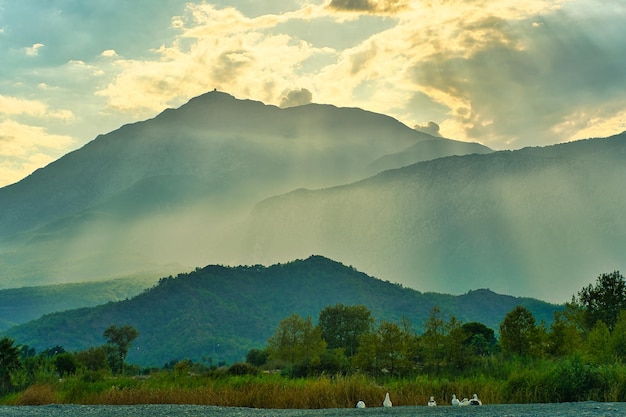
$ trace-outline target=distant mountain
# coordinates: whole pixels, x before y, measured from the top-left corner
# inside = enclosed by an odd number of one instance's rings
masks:
[[[36,319],[47,313],[56,312],[84,307],[91,307],[113,301],[122,300],[140,293],[157,282],[158,278],[148,276],[136,276],[112,280],[71,284],[63,284],[33,287],[28,287],[0,290],[0,332],[16,325],[25,323]]]
[[[128,357],[130,362],[144,365],[161,366],[173,359],[189,358],[195,360],[212,357],[215,361],[242,361],[250,348],[263,348],[281,320],[294,313],[317,320],[320,311],[325,307],[341,303],[345,305],[364,304],[377,319],[398,322],[405,316],[420,330],[432,307],[438,305],[447,316],[453,315],[464,322],[477,321],[496,329],[506,314],[518,305],[524,305],[532,311],[538,321],[551,322],[554,311],[561,308],[538,300],[499,295],[487,290],[473,291],[461,296],[423,293],[371,277],[352,268],[320,256],[312,256],[307,259],[265,267],[260,265],[233,267],[211,265],[187,274],[162,279],[156,286],[129,300],[114,302],[99,306],[46,315],[40,319],[13,328],[2,333],[39,350],[58,345],[70,350],[82,349],[103,344],[102,333],[111,324],[129,324],[139,330],[140,335]]]
[[[473,288],[488,287],[498,292],[530,296],[559,303],[567,301],[583,287],[594,281],[599,274],[625,268],[626,258],[626,132],[606,139],[593,139],[546,147],[438,159],[384,172],[368,179],[348,185],[314,191],[302,189],[269,199],[257,205],[244,228],[240,244],[255,256],[254,262],[269,263],[304,257],[311,253],[320,253],[407,286],[430,291],[457,293]]]
[[[379,169],[393,167],[441,156],[490,151],[487,147],[433,137],[410,128],[390,117],[357,109],[314,104],[284,109],[249,100],[239,100],[222,92],[211,92],[195,98],[179,108],[166,110],[153,119],[128,125],[93,140],[82,148],[68,154],[17,183],[0,189],[0,288],[99,279],[159,269],[168,264],[192,267],[222,260],[210,255],[222,247],[222,233],[227,225],[239,220],[260,200],[301,187],[318,188],[351,182],[377,173]],[[430,143],[422,153],[417,146],[422,142]],[[409,150],[401,160],[393,156]],[[435,141],[437,152],[430,150]]]

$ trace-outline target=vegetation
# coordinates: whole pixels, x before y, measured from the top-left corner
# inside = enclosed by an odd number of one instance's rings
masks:
[[[484,289],[457,296],[443,294],[423,293],[369,276],[350,267],[320,256],[313,256],[306,259],[266,267],[261,265],[230,267],[210,265],[188,273],[162,278],[157,285],[130,299],[98,306],[54,313],[10,329],[1,334],[41,351],[53,345],[59,345],[70,351],[80,351],[105,343],[102,332],[113,323],[129,324],[140,333],[128,355],[128,361],[146,367],[159,367],[173,359],[187,359],[208,364],[243,362],[251,349],[262,349],[281,321],[292,314],[317,319],[321,311],[330,306],[344,305],[350,308],[343,315],[345,323],[333,323],[336,312],[330,311],[322,318],[322,332],[326,328],[338,335],[335,341],[327,331],[324,337],[330,350],[342,347],[349,358],[355,354],[359,335],[363,327],[370,328],[369,320],[382,320],[392,323],[400,323],[404,317],[408,318],[419,333],[433,306],[440,306],[443,314],[454,316],[461,322],[479,322],[492,329],[497,329],[505,314],[518,305],[526,306],[539,322],[551,323],[554,311],[564,307],[532,299],[500,295]],[[363,311],[355,310],[352,306],[364,306]],[[333,326],[349,326],[342,330]]]
[[[248,361],[227,366],[208,365],[187,359],[170,361],[161,368],[144,369],[124,363],[129,347],[139,334],[133,327],[112,325],[103,332],[109,344],[69,353],[58,345],[37,354],[27,346],[18,347],[9,337],[0,340],[1,381],[4,404],[84,403],[93,404],[184,403],[271,408],[307,408],[352,407],[360,400],[378,405],[386,392],[390,392],[395,405],[424,405],[432,395],[442,404],[448,404],[453,393],[462,398],[478,392],[485,403],[559,402],[570,401],[626,401],[626,309],[618,308],[624,297],[605,297],[626,283],[622,274],[616,272],[599,276],[596,284],[582,289],[562,311],[556,311],[552,324],[537,323],[531,311],[521,305],[513,308],[500,323],[498,340],[493,330],[478,322],[463,323],[433,306],[418,335],[413,324],[405,318],[397,323],[384,320],[374,321],[370,311],[362,305],[348,306],[339,304],[321,309],[317,323],[293,313],[280,322],[263,350],[251,349],[247,355]],[[600,319],[593,322],[592,317],[615,318],[610,327]],[[597,310],[600,305],[617,312],[615,316]]]

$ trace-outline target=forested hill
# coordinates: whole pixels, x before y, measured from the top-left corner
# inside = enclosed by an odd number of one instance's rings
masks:
[[[536,300],[499,295],[487,290],[477,290],[458,296],[420,292],[371,277],[352,268],[320,256],[313,256],[307,259],[266,267],[257,265],[253,266],[227,267],[211,265],[190,273],[161,279],[158,285],[129,300],[47,315],[38,320],[12,328],[5,333],[21,344],[26,344],[41,350],[58,344],[70,351],[103,344],[102,331],[112,324],[131,325],[141,333],[127,359],[132,363],[159,366],[173,359],[212,357],[216,360],[231,362],[241,360],[251,348],[263,348],[281,320],[294,313],[304,317],[311,316],[315,322],[322,308],[340,303],[346,305],[364,304],[376,319],[398,322],[404,317],[408,318],[419,332],[432,307],[439,306],[446,315],[453,315],[464,322],[479,321],[496,330],[506,313],[521,304],[533,312],[537,320],[551,321],[555,310],[561,307]]]

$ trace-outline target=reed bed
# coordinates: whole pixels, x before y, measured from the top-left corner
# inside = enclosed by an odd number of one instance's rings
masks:
[[[362,375],[312,377],[297,379],[276,375],[213,376],[181,375],[165,372],[156,373],[147,378],[117,377],[94,381],[86,381],[78,376],[62,381],[32,384],[20,393],[3,398],[1,403],[19,405],[39,405],[56,403],[125,405],[142,404],[188,404],[283,409],[353,408],[360,399],[369,407],[381,406],[385,393],[389,392],[395,406],[425,405],[430,396],[434,396],[439,405],[449,405],[453,394],[459,399],[471,397],[475,392],[485,404],[504,403],[524,403],[582,401],[588,400],[617,402],[626,400],[626,367],[620,366],[587,367],[573,361],[536,369],[516,369],[506,380],[477,374],[452,379],[422,375],[411,378],[398,378],[376,379]]]

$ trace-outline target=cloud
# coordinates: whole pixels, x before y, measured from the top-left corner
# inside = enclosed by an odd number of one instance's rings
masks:
[[[410,0],[331,0],[328,6],[328,8],[339,11],[356,12],[361,12],[375,14],[395,14],[410,8]]]
[[[102,57],[109,58],[117,57],[118,55],[116,51],[112,49],[107,49],[109,50],[105,50],[100,54]]]
[[[24,48],[24,53],[28,56],[33,57],[38,55],[39,54],[39,50],[45,46],[44,44],[40,43],[36,43],[29,47]]]
[[[432,121],[431,121],[426,124],[422,125],[415,125],[414,128],[416,130],[429,134],[429,135],[438,137],[440,136],[439,129],[440,131],[440,126],[436,123]]]
[[[280,107],[283,108],[298,106],[312,103],[312,94],[307,88],[302,88],[297,90],[290,90],[281,98]]]
[[[48,106],[40,101],[34,100],[21,99],[16,97],[0,95],[0,115],[26,115],[47,118],[65,120],[70,120],[74,118],[73,113],[69,110],[64,109],[54,110],[50,110]],[[44,86],[38,85],[42,88],[47,88]]]
[[[115,61],[115,70],[117,74],[110,83],[95,93],[99,96],[106,97],[112,110],[139,114],[149,114],[215,88],[242,97],[250,97],[269,103],[279,103],[285,90],[299,81],[296,71],[305,61],[313,56],[332,53],[331,49],[317,48],[304,41],[295,39],[285,33],[274,33],[269,29],[290,18],[298,19],[307,18],[317,12],[308,6],[296,12],[279,15],[263,15],[256,18],[248,18],[232,7],[220,9],[208,4],[194,5],[189,3],[186,15],[174,17],[172,24],[182,32],[171,45],[164,45],[152,51],[155,59],[133,60],[120,58]]]
[[[74,142],[73,138],[63,135],[51,134],[41,127],[26,125],[9,119],[0,122],[0,167],[0,187],[18,181],[38,168],[56,159]]]
[[[431,96],[448,105],[451,117],[443,127],[455,129],[458,135],[490,145],[510,148],[546,144],[573,139],[579,135],[579,129],[585,128],[590,120],[610,120],[626,108],[626,99],[619,92],[626,90],[626,48],[619,40],[620,17],[605,21],[602,27],[582,27],[577,17],[564,10],[556,14],[544,15],[540,26],[532,25],[534,19],[523,19],[502,24],[492,19],[466,23],[462,26],[471,33],[477,48],[460,51],[441,49],[412,63],[410,71],[415,83]]]

